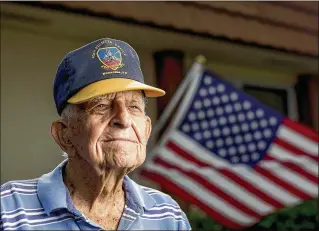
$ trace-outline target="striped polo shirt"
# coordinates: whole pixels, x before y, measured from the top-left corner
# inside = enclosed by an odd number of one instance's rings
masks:
[[[68,191],[63,181],[62,171],[68,161],[66,159],[51,172],[36,179],[20,181],[13,181],[5,183],[1,187],[1,211],[0,230],[103,230],[103,228],[77,210],[73,204]],[[126,201],[125,208],[120,220],[118,230],[192,230],[185,214],[180,208],[178,204],[168,195],[157,190],[141,186],[125,175],[123,186],[126,196]]]

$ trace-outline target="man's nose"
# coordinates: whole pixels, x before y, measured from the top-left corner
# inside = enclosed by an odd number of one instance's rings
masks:
[[[126,128],[131,126],[131,118],[127,109],[125,105],[115,105],[114,108],[114,115],[110,122],[112,127]]]

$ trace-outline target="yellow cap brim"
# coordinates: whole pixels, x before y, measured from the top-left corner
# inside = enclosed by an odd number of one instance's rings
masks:
[[[146,97],[159,97],[165,95],[165,91],[136,81],[131,79],[121,78],[113,78],[111,79],[106,79],[99,81],[93,83],[85,87],[78,92],[67,101],[68,103],[75,104],[85,102],[95,97],[100,96],[111,93],[119,92],[123,91],[140,90],[144,90]]]

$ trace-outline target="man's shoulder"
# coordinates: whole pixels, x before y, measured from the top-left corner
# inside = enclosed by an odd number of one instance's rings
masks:
[[[1,205],[2,209],[6,209],[4,208],[7,207],[13,210],[13,206],[19,204],[30,201],[31,197],[36,197],[37,199],[37,186],[38,178],[34,179],[24,180],[19,180],[9,181],[1,185],[0,193],[1,197]]]
[[[148,207],[148,209],[152,209],[152,207],[155,207],[154,209],[156,209],[156,207],[161,207],[166,206],[173,208],[175,210],[181,210],[180,206],[179,205],[170,195],[165,193],[161,191],[160,190],[145,186],[127,177],[126,179],[130,182],[134,189],[137,193],[139,198],[140,198],[146,202],[146,207]]]
[[[33,178],[35,179],[21,180],[15,180],[6,182],[1,185],[1,196],[3,193],[7,193],[8,189],[10,191],[17,191],[30,188],[30,187],[32,188],[36,187],[38,182],[38,178]]]
[[[157,189],[140,185],[140,186],[156,203],[157,204],[161,204],[165,203],[170,204],[174,206],[179,207],[178,203],[169,195]]]
[[[180,206],[170,195],[163,192],[157,189],[152,188],[141,185],[138,186],[155,202],[155,206],[154,207],[149,209],[150,211],[154,210],[158,210],[159,213],[160,211],[161,210],[170,211],[175,213],[183,215],[183,219],[185,215]]]
[[[165,218],[169,218],[173,219],[176,226],[174,229],[183,230],[191,230],[191,228],[189,222],[185,213],[180,207],[178,203],[169,195],[157,189],[140,185],[138,186],[155,201],[155,206],[146,210],[145,209],[145,214],[143,215],[146,219],[153,220],[161,220]]]

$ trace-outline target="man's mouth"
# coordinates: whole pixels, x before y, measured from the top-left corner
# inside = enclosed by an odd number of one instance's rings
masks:
[[[110,142],[121,141],[128,142],[139,143],[135,140],[134,140],[126,138],[111,138],[113,139],[108,139],[104,141],[106,142]]]

